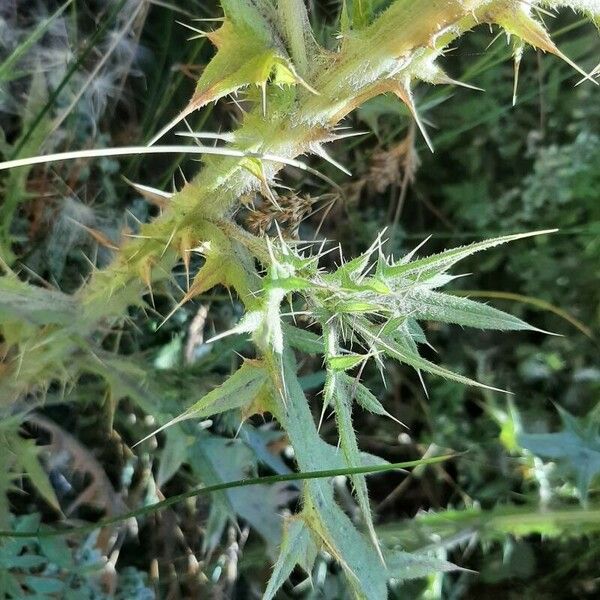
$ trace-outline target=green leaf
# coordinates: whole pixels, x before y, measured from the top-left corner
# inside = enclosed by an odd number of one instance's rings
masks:
[[[25,577],[25,582],[29,588],[38,594],[57,594],[65,589],[65,583],[59,579],[51,577],[42,577],[29,575]]]
[[[214,415],[250,404],[256,397],[267,380],[267,374],[262,364],[257,361],[246,360],[243,365],[220,386],[205,396],[186,410],[184,414],[186,418],[200,418]]]
[[[230,518],[237,515],[247,521],[267,543],[272,550],[281,542],[281,527],[282,521],[279,513],[284,505],[298,494],[294,491],[289,492],[287,484],[277,483],[273,485],[259,485],[248,487],[233,488],[218,493],[214,505],[217,512],[227,511]],[[237,438],[233,440],[213,435],[207,432],[200,432],[195,443],[190,449],[190,465],[205,486],[246,478],[257,471],[257,459],[251,448]]]
[[[417,278],[420,282],[431,278],[444,272],[461,260],[476,253],[507,243],[529,237],[551,233],[557,230],[542,230],[533,232],[509,235],[488,240],[456,248],[428,257],[390,266],[384,269],[385,278],[394,280],[403,277]]]
[[[382,309],[380,304],[373,302],[368,302],[357,300],[347,300],[334,303],[336,312],[348,314],[359,313],[376,313]]]
[[[344,373],[339,373],[337,377],[340,387],[343,387],[345,392],[350,398],[354,400],[365,410],[369,412],[390,418],[399,423],[401,423],[387,412],[380,402],[368,388],[355,378],[351,377]]]
[[[303,83],[289,57],[280,43],[278,43],[279,33],[273,26],[277,21],[276,15],[269,3],[246,0],[226,0],[222,3],[226,18],[223,26],[216,31],[207,33],[207,37],[216,45],[218,52],[207,66],[199,80],[191,104],[197,108],[246,86],[253,85],[263,86],[272,74],[275,78],[274,83],[280,84]]]
[[[387,355],[418,370],[422,370],[441,377],[467,385],[485,388],[497,391],[503,391],[486,385],[456,373],[423,358],[419,355],[415,348],[410,348],[407,343],[413,339],[403,339],[404,343],[397,339],[394,339],[388,336],[381,335],[370,325],[361,325],[360,330],[361,334],[372,344]]]
[[[166,429],[166,442],[160,456],[160,460],[158,472],[156,478],[156,483],[159,488],[171,479],[187,459],[189,442],[186,435],[180,428],[174,427]]]
[[[0,324],[12,320],[17,320],[34,325],[60,324],[65,326],[72,325],[77,306],[75,301],[67,295],[59,292],[45,289],[23,282],[12,276],[2,276],[0,280]]]
[[[59,537],[40,537],[38,541],[40,548],[49,561],[64,569],[70,569],[74,567],[71,550],[65,540]]]
[[[335,411],[336,421],[340,442],[340,447],[346,463],[350,467],[360,465],[360,453],[352,421],[352,401],[344,387],[337,384],[337,376],[332,373],[333,405]],[[350,478],[370,537],[373,544],[379,553],[381,552],[376,534],[372,517],[365,475],[352,475]]]
[[[287,277],[279,277],[266,281],[264,285],[264,289],[279,289],[288,292],[292,292],[299,291],[311,288],[312,283],[308,280],[293,276],[289,276]]]
[[[23,569],[29,569],[41,567],[48,562],[45,557],[31,554],[26,555],[6,557],[0,556],[0,565],[6,568]]]
[[[314,38],[305,3],[294,0],[280,0],[277,4],[279,30],[291,57],[299,73],[304,77],[313,70],[315,65],[311,62],[320,50]]]
[[[350,520],[335,502],[332,489],[327,481],[306,481],[304,488],[304,508],[302,516],[317,541],[342,564],[349,584],[357,596],[375,600],[386,597],[387,578],[383,563],[372,543],[355,528]],[[331,464],[339,463],[342,458],[335,448],[324,443],[319,436],[311,413],[297,377],[293,356],[288,350],[283,353],[282,376],[285,381],[285,398],[279,406],[276,416],[287,432],[296,454],[296,458],[301,470],[309,470]],[[342,464],[347,463],[345,455]],[[354,455],[350,451],[351,459]]]
[[[585,509],[573,505],[541,510],[536,506],[497,505],[492,510],[483,510],[479,508],[453,509],[437,512],[429,511],[418,514],[414,519],[378,526],[377,530],[383,543],[387,546],[400,546],[414,551],[429,545],[432,537],[439,538],[441,546],[454,545],[457,535],[465,531],[475,532],[485,541],[503,541],[508,536],[522,537],[537,534],[547,538],[572,538],[591,535],[600,531],[600,510],[597,506]]]
[[[365,361],[367,357],[363,355],[353,354],[330,356],[327,359],[327,363],[330,369],[334,371],[345,371],[353,368]]]
[[[297,350],[310,354],[323,354],[323,341],[321,337],[305,329],[301,329],[286,323],[285,322],[282,326],[283,335],[290,346]]]
[[[394,551],[386,554],[386,563],[390,577],[400,580],[407,580],[425,577],[435,573],[453,572],[459,569],[456,565],[441,559],[423,554],[411,553],[400,551]]]
[[[493,307],[461,297],[428,290],[417,290],[407,296],[407,310],[411,312],[415,318],[455,324],[483,329],[510,330],[534,330],[536,329],[520,319]]]
[[[59,502],[46,472],[40,463],[39,458],[39,449],[35,444],[34,440],[26,440],[17,435],[13,439],[11,445],[19,463],[35,488],[46,501],[57,511],[61,511]]]
[[[364,279],[364,281],[359,285],[356,285],[357,290],[362,291],[371,291],[381,295],[387,295],[393,292],[386,283],[379,278],[375,277]]]
[[[317,549],[306,525],[301,519],[294,518],[288,520],[284,527],[282,542],[277,560],[262,600],[272,600],[278,590],[288,578],[297,564],[301,565],[308,574],[317,555]]]
[[[558,407],[564,427],[562,431],[556,433],[542,434],[531,434],[523,432],[517,435],[518,444],[536,456],[561,462],[576,474],[576,483],[583,503],[587,504],[588,491],[591,481],[600,471],[600,443],[599,424],[590,418],[584,419],[577,419],[562,408]]]
[[[310,529],[323,541],[326,549],[342,565],[348,586],[355,597],[368,600],[380,600],[387,597],[387,584],[388,574],[383,562],[368,539],[354,527],[350,519],[335,502],[331,486],[319,481],[307,484],[309,494],[305,501],[303,516]]]

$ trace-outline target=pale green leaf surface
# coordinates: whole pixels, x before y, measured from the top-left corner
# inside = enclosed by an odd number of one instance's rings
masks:
[[[67,295],[59,292],[45,289],[23,282],[12,276],[5,276],[0,278],[0,323],[13,319],[17,319],[35,325],[59,324],[67,326],[72,324],[77,305],[73,299]]]
[[[243,365],[220,386],[206,395],[199,401],[185,411],[185,418],[195,417],[200,418],[218,414],[244,406],[252,402],[267,380],[267,374],[262,366],[247,360]]]
[[[470,299],[427,290],[422,292],[417,289],[411,294],[406,302],[407,308],[415,318],[455,324],[483,329],[508,330],[531,330],[536,329],[520,319],[488,305],[470,300]]]
[[[297,350],[299,350],[308,354],[319,354],[323,353],[323,343],[322,338],[311,332],[305,329],[301,329],[286,323],[282,325],[283,334],[290,346]]]
[[[217,493],[219,501],[212,504],[218,511],[228,506],[230,519],[238,515],[249,523],[261,536],[271,548],[277,547],[281,540],[281,530],[282,520],[279,514],[281,508],[295,496],[296,492],[288,490],[288,485],[284,484],[260,485],[242,488],[235,488]],[[240,440],[231,440],[200,431],[197,435],[197,441],[190,449],[190,464],[205,486],[245,478],[256,472],[256,458],[251,449]]]
[[[422,281],[443,273],[460,261],[476,253],[507,243],[530,237],[554,232],[556,230],[544,230],[540,231],[509,235],[488,240],[448,250],[425,258],[413,260],[405,264],[395,264],[385,269],[386,278],[391,279],[411,277]]]
[[[17,435],[12,439],[12,449],[15,453],[18,462],[22,467],[34,487],[40,494],[56,511],[60,512],[60,505],[48,476],[39,459],[39,450],[36,446],[34,440],[26,440]]]
[[[183,431],[176,427],[171,427],[166,430],[166,441],[161,453],[158,471],[156,478],[156,483],[159,488],[169,481],[187,459],[189,443],[187,437]]]
[[[336,374],[332,374],[334,384],[333,402],[341,450],[347,466],[354,467],[360,465],[360,453],[352,421],[352,400],[345,389],[337,384]],[[379,552],[379,547],[374,527],[369,500],[365,475],[352,475],[351,479],[360,508],[372,542]]]
[[[564,426],[563,430],[555,433],[541,433],[537,434],[522,432],[517,435],[518,444],[537,456],[558,461],[566,465],[576,476],[577,486],[583,502],[586,504],[589,486],[593,478],[600,473],[600,442],[599,425],[590,420],[577,419],[563,409],[559,409]]]
[[[277,592],[292,572],[296,565],[301,565],[308,572],[314,562],[317,553],[317,549],[306,525],[301,519],[291,519],[284,527],[284,532],[282,542],[277,560],[274,566],[273,571],[264,594],[263,600],[272,600]]]

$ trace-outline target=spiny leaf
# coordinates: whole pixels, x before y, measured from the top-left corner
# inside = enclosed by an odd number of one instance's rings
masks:
[[[367,341],[389,356],[418,370],[422,370],[438,376],[458,382],[466,385],[475,386],[502,392],[502,390],[483,384],[469,378],[450,371],[423,358],[416,352],[407,346],[408,338],[403,345],[398,339],[394,339],[388,336],[382,335],[369,325],[362,324],[359,328],[360,333],[364,336]]]
[[[47,474],[40,462],[39,455],[39,449],[35,444],[34,440],[26,440],[17,435],[11,436],[10,447],[10,451],[15,453],[17,461],[31,482],[34,487],[40,494],[56,511],[60,512],[60,506],[54,490]]]
[[[318,354],[323,353],[323,341],[320,337],[306,329],[301,329],[286,323],[282,325],[283,334],[290,346],[297,350],[299,350],[308,354]]]
[[[387,572],[383,563],[366,537],[355,528],[349,518],[334,501],[331,488],[322,482],[310,482],[307,487],[309,492],[302,515],[309,528],[321,539],[326,550],[342,565],[349,587],[357,598],[369,600],[380,600],[387,596]]]
[[[73,324],[73,317],[77,306],[72,297],[57,291],[37,287],[19,280],[13,276],[5,276],[0,279],[0,323],[4,323],[12,319],[17,319],[21,321],[35,325],[43,325],[52,324],[69,325]]]
[[[407,303],[408,309],[416,319],[429,320],[456,324],[483,329],[510,330],[537,330],[520,319],[490,306],[461,297],[427,290],[420,290],[416,289],[415,293],[409,294]]]
[[[359,465],[360,455],[357,441],[352,422],[352,401],[344,388],[339,386],[336,381],[337,374],[331,374],[333,381],[333,403],[340,442],[340,446],[346,462],[350,466]],[[361,475],[352,475],[351,479],[369,535],[374,546],[383,562],[383,558],[373,522],[365,477]]]
[[[336,375],[338,381],[338,385],[344,389],[344,393],[350,398],[355,401],[365,410],[369,412],[390,418],[400,424],[403,424],[388,413],[383,406],[370,390],[358,380],[344,373],[340,373]]]
[[[455,546],[457,533],[467,531],[475,532],[485,541],[504,541],[507,535],[522,537],[537,534],[545,538],[575,538],[596,533],[600,530],[600,510],[597,505],[585,510],[575,505],[556,506],[552,509],[546,508],[542,509],[534,505],[497,505],[492,510],[484,510],[480,508],[452,509],[436,512],[430,511],[418,513],[414,519],[382,525],[376,528],[385,546],[400,545],[405,548],[415,549],[428,545],[433,535],[439,539],[442,547]]]
[[[439,573],[450,572],[460,570],[456,565],[447,561],[434,557],[422,554],[399,551],[393,551],[386,555],[389,576],[400,581],[426,577],[434,573]]]
[[[305,78],[314,67],[313,60],[319,54],[320,50],[314,38],[305,3],[294,0],[280,0],[277,4],[279,29],[291,57],[301,76]]]
[[[521,1],[516,6],[504,7],[493,12],[493,18],[495,22],[502,26],[507,33],[516,35],[521,39],[529,44],[546,52],[549,52],[559,57],[576,70],[583,75],[585,79],[590,79],[593,83],[597,83],[584,71],[558,49],[541,23],[535,20],[530,13],[532,9],[530,3]]]
[[[371,246],[363,253],[357,257],[341,265],[331,276],[339,280],[344,284],[355,282],[366,270],[374,253],[381,250],[383,242],[382,236],[384,232],[381,232]]]
[[[278,590],[288,578],[297,564],[301,565],[309,573],[317,554],[317,548],[304,521],[297,518],[292,518],[285,523],[282,542],[277,560],[262,600],[272,600]]]
[[[272,76],[274,84],[285,85],[299,83],[316,93],[299,75],[286,50],[277,31],[272,27],[278,17],[272,4],[263,1],[243,0],[230,1],[226,0],[222,3],[225,14],[225,21],[220,29],[202,34],[217,47],[217,53],[206,67],[197,84],[194,94],[187,107],[171,122],[154,137],[150,145],[191,113],[211,102],[251,85],[257,86],[262,90],[263,114],[267,112],[266,83]]]
[[[594,334],[590,328],[570,313],[559,307],[536,297],[527,296],[511,292],[497,291],[465,290],[461,290],[451,292],[456,295],[463,296],[492,299],[509,300],[532,306],[537,309],[550,312],[565,320],[572,325],[582,333],[591,339],[594,339]]]
[[[384,269],[385,277],[393,280],[400,277],[408,277],[417,278],[421,281],[431,278],[446,271],[461,260],[476,253],[510,242],[530,237],[552,233],[558,230],[552,229],[504,236],[445,251],[441,253],[424,258],[414,260],[405,264],[394,264]]]
[[[570,469],[576,473],[577,485],[583,504],[587,504],[588,489],[592,480],[600,471],[600,425],[591,418],[585,419],[577,419],[565,410],[558,407],[564,428],[562,431],[554,433],[536,434],[522,432],[517,435],[518,444],[532,453],[543,458],[558,460],[566,464]]]
[[[205,396],[199,401],[186,410],[187,418],[195,417],[200,418],[214,415],[243,406],[251,402],[266,381],[266,374],[264,368],[254,361],[246,360],[243,365],[220,386]]]
[[[176,423],[193,418],[201,418],[215,415],[251,404],[267,381],[267,374],[262,364],[258,361],[246,360],[242,366],[221,385],[206,395],[200,400],[191,406],[187,410],[136,443],[137,446],[146,440]]]
[[[364,362],[367,357],[362,355],[354,354],[347,354],[345,355],[329,356],[327,359],[328,366],[333,371],[343,371],[351,369]]]

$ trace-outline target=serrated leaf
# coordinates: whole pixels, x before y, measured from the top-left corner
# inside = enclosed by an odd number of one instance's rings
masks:
[[[371,543],[353,525],[351,521],[335,502],[331,487],[320,481],[310,481],[308,487],[311,493],[303,512],[303,517],[310,528],[323,542],[326,550],[342,565],[349,588],[357,598],[368,600],[380,600],[387,597],[387,571]],[[318,499],[319,506],[317,511],[312,498]]]
[[[329,356],[327,359],[327,363],[330,369],[334,371],[345,371],[353,368],[365,361],[367,357],[363,355],[353,354],[343,355]]]
[[[348,517],[335,502],[331,485],[323,480],[307,480],[304,484],[304,509],[301,516],[318,542],[342,565],[349,587],[357,597],[369,600],[379,600],[386,597],[388,573],[373,544],[355,528]],[[336,448],[328,445],[319,437],[313,418],[297,378],[294,357],[287,349],[282,355],[281,376],[277,370],[272,373],[274,379],[280,376],[286,381],[285,390],[274,390],[276,394],[285,393],[285,400],[280,402],[275,414],[287,432],[295,453],[299,468],[303,471],[314,470],[329,465],[334,468],[345,463]],[[360,453],[362,464],[378,463],[382,460]]]
[[[425,334],[423,330],[417,321],[413,318],[408,317],[406,321],[405,325],[408,332],[412,339],[417,343],[423,344],[427,342]]]
[[[217,48],[218,52],[205,69],[197,84],[192,103],[198,108],[246,86],[253,84],[258,85],[264,83],[269,77],[278,59],[282,58],[273,46],[270,27],[258,10],[252,7],[252,3],[241,0],[235,9],[231,5],[231,11],[242,9],[254,13],[240,18],[242,10],[236,14],[229,13],[222,27],[216,31],[207,35]]]
[[[310,87],[298,74],[287,52],[280,35],[274,26],[277,22],[277,11],[271,3],[263,0],[222,0],[222,5],[225,15],[224,23],[219,29],[199,34],[208,38],[217,47],[217,53],[208,64],[198,81],[194,94],[187,107],[153,139],[152,143],[184,118],[199,108],[248,86],[257,86],[263,89],[263,111],[266,112],[266,83],[271,78],[276,85],[300,84],[314,92]]]
[[[530,434],[522,432],[517,435],[517,443],[534,454],[543,458],[556,460],[563,463],[576,474],[577,487],[583,503],[587,503],[588,489],[593,478],[600,473],[600,441],[599,426],[591,419],[577,419],[563,409],[559,408],[564,427],[562,431],[554,433],[536,434]]]
[[[518,318],[488,305],[476,302],[466,298],[428,290],[418,290],[408,295],[407,302],[409,309],[415,318],[455,324],[483,329],[508,330],[534,330],[535,328]]]
[[[241,407],[252,402],[268,379],[263,365],[257,361],[246,360],[243,365],[220,386],[205,396],[185,411],[186,418],[200,418],[214,415]]]
[[[351,399],[355,401],[365,410],[369,412],[390,418],[397,422],[400,422],[388,413],[375,396],[368,388],[355,378],[351,377],[344,373],[338,373],[337,378],[340,386],[344,388],[345,392]]]
[[[407,364],[418,370],[422,370],[438,376],[458,382],[467,385],[486,388],[498,391],[503,391],[478,382],[469,378],[453,372],[421,357],[416,350],[408,347],[406,342],[413,341],[412,338],[405,338],[405,344],[401,344],[400,341],[381,335],[377,332],[371,330],[370,326],[365,326],[361,328],[361,332],[366,338],[372,344],[390,357]]]
[[[507,33],[518,36],[520,39],[534,47],[553,54],[559,57],[585,77],[587,79],[589,76],[579,67],[559,50],[554,43],[544,25],[533,18],[531,14],[532,7],[528,4],[522,3],[514,7],[501,7],[493,13],[493,18],[495,22],[502,26]],[[589,11],[590,9],[589,3],[585,8]]]
[[[337,376],[333,376],[333,406],[335,413],[340,445],[346,464],[351,467],[360,465],[360,453],[352,421],[352,402],[345,387],[337,384]],[[372,542],[379,554],[381,553],[372,517],[365,475],[353,475],[350,476],[359,505]]]
[[[284,337],[291,347],[297,350],[310,354],[319,354],[323,353],[323,343],[322,338],[311,332],[305,329],[301,329],[286,323],[283,323],[282,328]]]
[[[68,295],[34,286],[19,280],[12,276],[5,276],[0,278],[0,323],[14,319],[35,325],[59,324],[64,326],[73,324],[73,316],[76,310],[76,302]]]
[[[401,277],[418,278],[419,281],[424,281],[444,272],[461,260],[476,253],[510,242],[530,237],[554,232],[555,230],[541,230],[533,232],[504,236],[452,249],[424,258],[414,260],[405,264],[395,264],[384,269],[386,279],[394,280]]]
[[[389,575],[395,579],[400,580],[407,580],[425,577],[435,573],[440,573],[456,571],[460,568],[447,561],[437,558],[421,554],[411,553],[400,551],[393,551],[385,556]]]
[[[39,456],[39,450],[36,446],[33,440],[28,440],[15,436],[13,439],[13,449],[16,453],[18,462],[21,466],[34,487],[45,500],[57,511],[61,511],[59,503],[54,490],[46,472],[40,463]]]
[[[285,524],[282,542],[278,556],[262,600],[272,600],[278,590],[290,575],[297,564],[301,565],[308,573],[316,557],[317,549],[306,525],[301,519],[291,519]]]

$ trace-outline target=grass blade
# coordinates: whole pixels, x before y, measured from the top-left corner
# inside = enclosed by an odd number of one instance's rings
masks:
[[[197,488],[156,503],[113,517],[101,519],[97,522],[84,526],[58,530],[30,531],[0,531],[0,538],[42,538],[89,533],[99,528],[117,524],[130,519],[152,514],[189,498],[224,490],[255,485],[302,481],[313,479],[320,479],[340,476],[359,475],[367,475],[407,469],[429,464],[438,463],[454,458],[455,454],[434,457],[397,463],[386,464],[294,473],[251,478],[227,482],[201,488]]]

